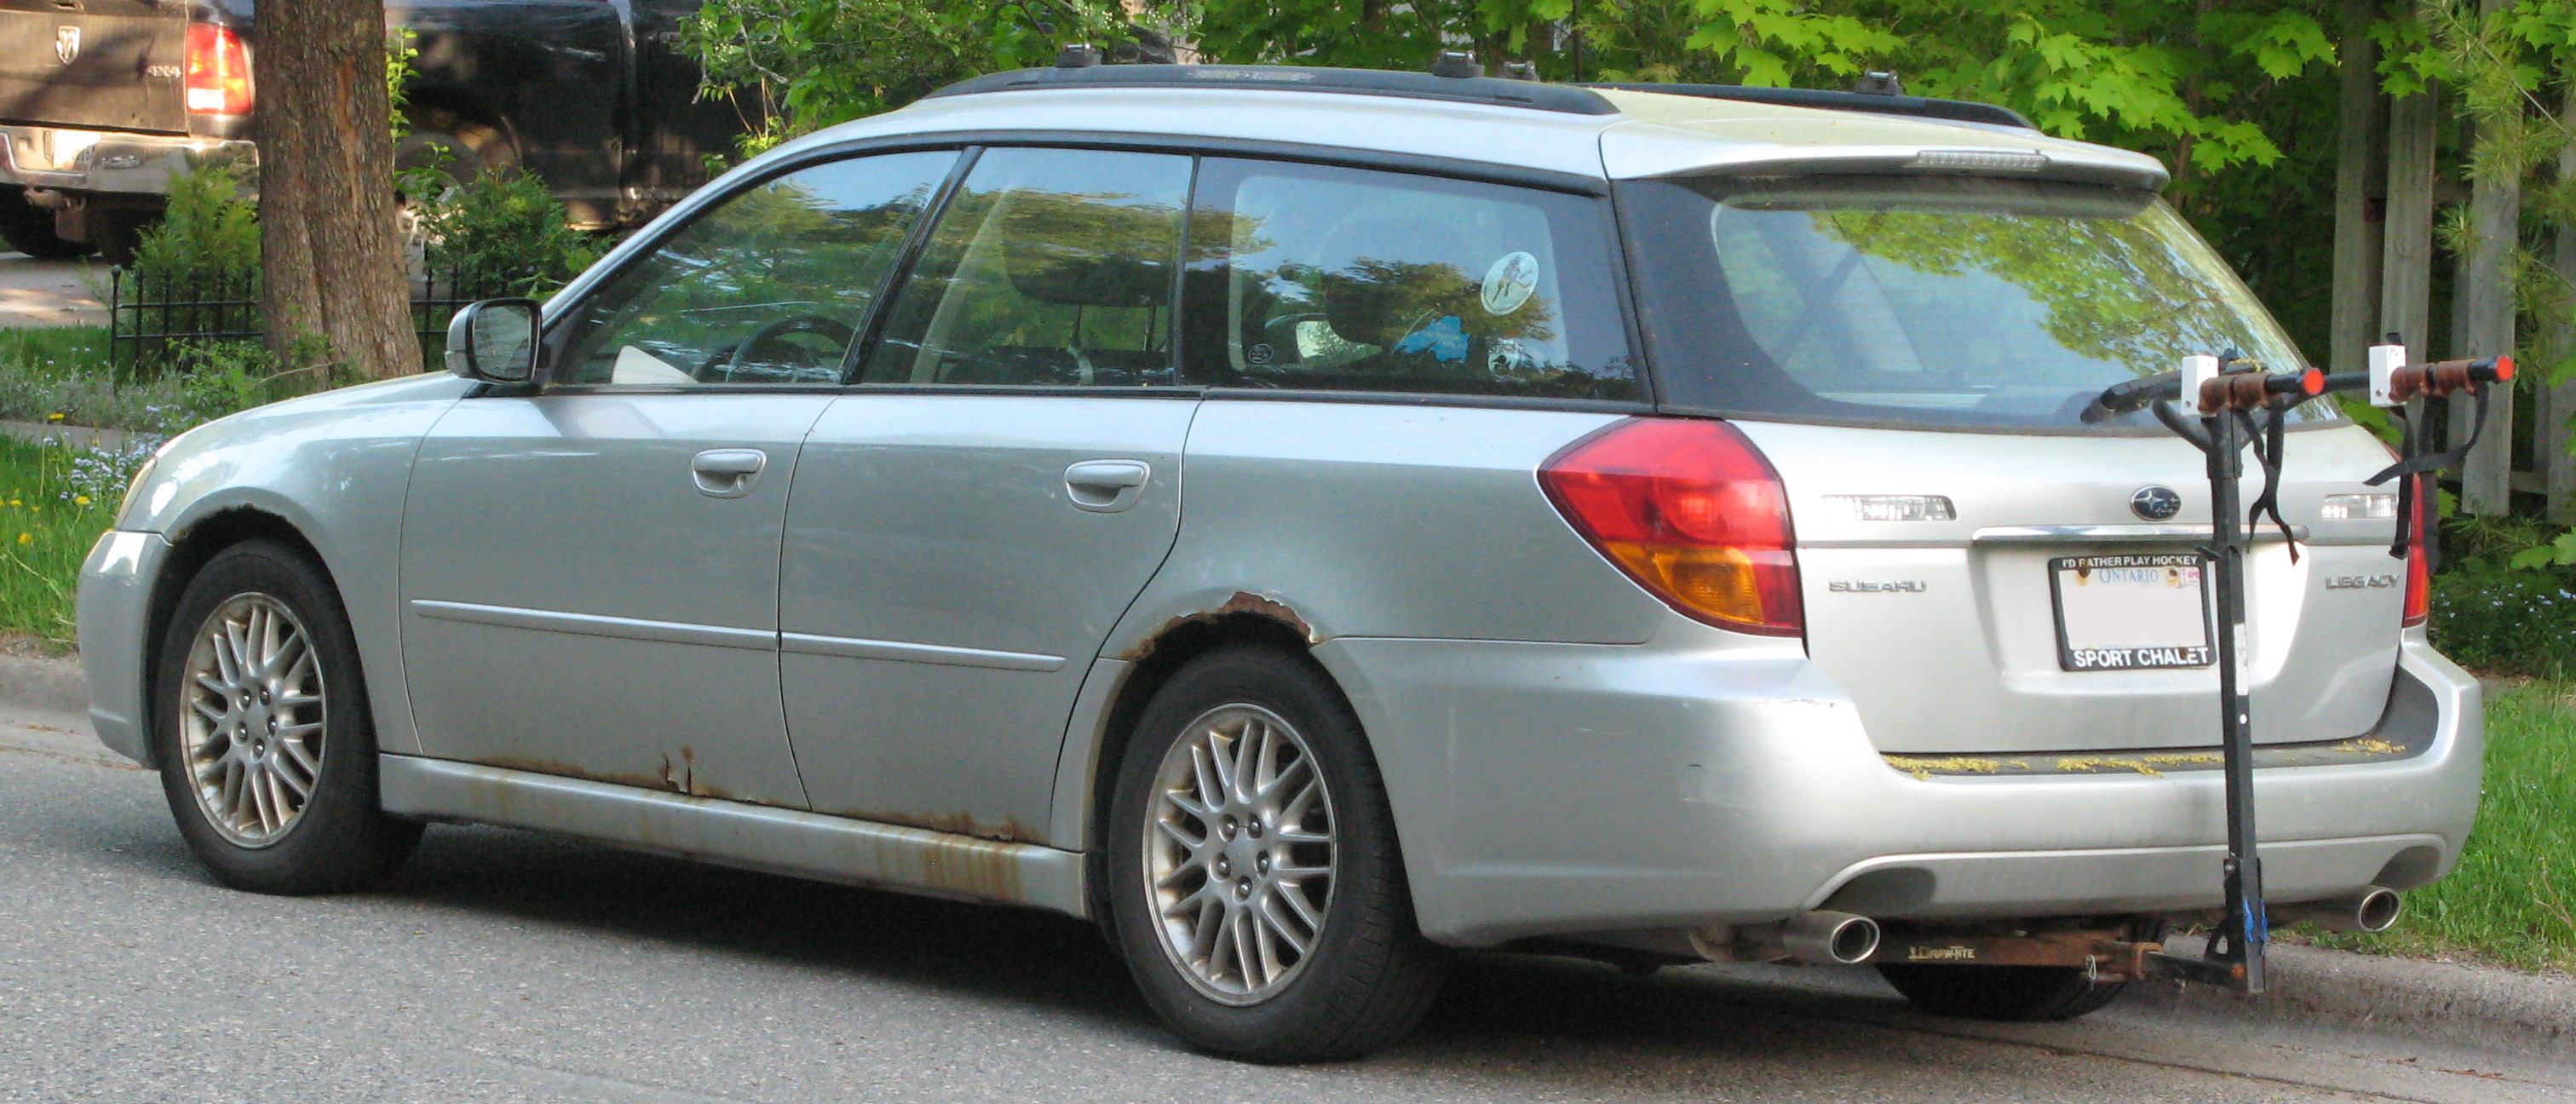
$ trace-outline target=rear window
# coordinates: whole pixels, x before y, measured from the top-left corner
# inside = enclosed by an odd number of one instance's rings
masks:
[[[2113,382],[2175,370],[2186,354],[2234,355],[2282,372],[2304,371],[2305,361],[2247,288],[2171,208],[2151,193],[2039,182],[1969,178],[1806,177],[1655,180],[1623,185],[1647,326],[1656,339],[1658,383],[1668,405],[1747,415],[1894,423],[1927,428],[2078,429],[2077,413]],[[2331,407],[2311,402],[2293,421],[2333,421]]]
[[[1190,223],[1184,371],[1193,383],[1281,389],[1464,394],[1591,399],[1633,399],[1638,390],[1618,301],[1606,211],[1599,200],[1499,185],[1351,168],[1212,158],[1203,161]]]

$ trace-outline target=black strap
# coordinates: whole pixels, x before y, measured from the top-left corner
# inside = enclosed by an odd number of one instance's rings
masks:
[[[2284,444],[2286,409],[2268,405],[2264,410],[2268,417],[2259,428],[2248,411],[2237,414],[2247,431],[2255,458],[2264,475],[2263,489],[2248,509],[2246,523],[2250,526],[2257,525],[2267,512],[2287,543],[2292,563],[2297,563],[2300,553],[2293,531],[2281,514],[2278,503]]]
[[[2365,481],[2365,485],[2375,486],[2399,475],[2429,473],[2461,465],[2482,436],[2490,402],[2489,389],[2479,386],[2474,392],[2475,403],[2472,429],[2467,440],[2456,448],[2444,452],[2415,455],[2414,450],[2418,443],[2418,436],[2410,422],[2404,449],[2408,456]]]

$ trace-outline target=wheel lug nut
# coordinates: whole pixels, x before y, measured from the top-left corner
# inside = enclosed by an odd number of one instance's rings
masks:
[[[1221,857],[1214,863],[1214,871],[1221,878],[1231,876],[1231,865],[1228,859]]]
[[[1266,875],[1271,871],[1272,861],[1270,855],[1265,852],[1258,856],[1256,864],[1257,873]]]
[[[1237,882],[1237,895],[1242,898],[1248,898],[1252,890],[1252,881],[1248,877]]]
[[[1233,838],[1239,826],[1233,817],[1228,817],[1223,820],[1221,827],[1221,833],[1224,837],[1229,839]]]

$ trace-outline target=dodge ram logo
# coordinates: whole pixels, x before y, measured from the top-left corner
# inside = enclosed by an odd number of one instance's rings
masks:
[[[81,51],[82,31],[79,26],[58,26],[55,41],[55,51],[60,63],[67,66],[73,63],[78,57]]]
[[[2159,485],[2150,485],[2138,489],[2130,499],[2130,507],[2137,516],[2150,521],[2164,521],[2175,517],[2180,511],[2182,504],[2181,496],[2173,489]]]

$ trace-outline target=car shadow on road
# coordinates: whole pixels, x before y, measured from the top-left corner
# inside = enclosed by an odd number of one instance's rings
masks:
[[[384,893],[438,907],[835,970],[1023,1004],[1055,1016],[1071,1016],[1135,1041],[1180,1049],[1136,994],[1122,962],[1094,925],[1037,911],[953,902],[744,871],[498,829],[440,827]],[[1634,1074],[1640,1057],[1663,1071],[1653,1080],[1695,1082],[1689,1068],[1754,1059],[1794,1063],[1801,1054],[1822,1060],[1855,1033],[1883,1031],[1833,1015],[1842,1004],[1864,1017],[1894,1000],[1809,992],[1786,997],[1755,983],[1697,971],[1638,980],[1599,964],[1561,958],[1475,953],[1459,955],[1447,991],[1415,1036],[1366,1065],[1455,1079],[1463,1075],[1512,1083],[1593,1077],[1612,1067]]]

